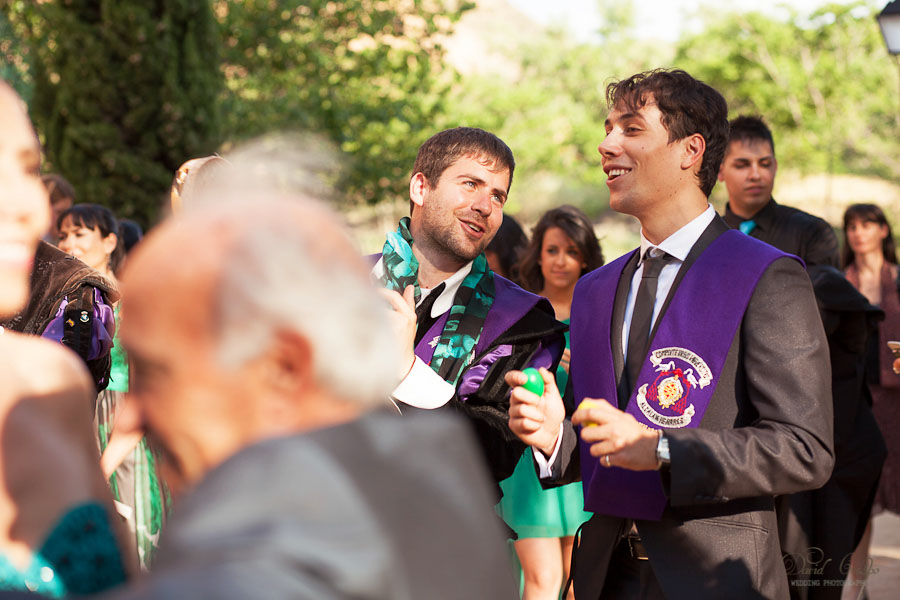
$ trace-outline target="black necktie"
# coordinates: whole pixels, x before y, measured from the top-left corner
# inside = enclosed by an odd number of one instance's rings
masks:
[[[417,329],[415,339],[415,345],[417,346],[423,337],[431,327],[435,320],[431,317],[432,306],[445,289],[445,284],[443,281],[428,294],[415,309],[417,320]]]
[[[628,390],[633,392],[646,352],[658,286],[658,278],[662,269],[671,257],[665,253],[656,257],[649,256],[649,250],[644,260],[642,276],[635,302],[629,331],[626,361],[626,371],[628,375]]]

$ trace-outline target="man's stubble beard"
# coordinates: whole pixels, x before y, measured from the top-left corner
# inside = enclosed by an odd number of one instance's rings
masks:
[[[460,241],[460,237],[465,236],[460,229],[459,222],[454,215],[451,222],[443,222],[432,218],[431,214],[427,212],[423,215],[422,228],[423,238],[420,243],[420,247],[429,247],[458,263],[465,264],[473,260],[483,252],[494,236],[485,236],[474,248]]]

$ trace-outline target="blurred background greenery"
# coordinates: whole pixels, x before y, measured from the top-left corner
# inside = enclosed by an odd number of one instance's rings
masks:
[[[535,20],[519,9],[525,0],[69,0],[0,0],[0,75],[15,86],[27,100],[46,151],[45,170],[63,173],[77,188],[80,201],[95,201],[150,226],[159,216],[162,198],[177,167],[187,158],[229,149],[242,141],[270,131],[310,130],[331,139],[348,165],[338,183],[347,202],[343,208],[366,251],[376,250],[385,232],[407,211],[407,179],[418,145],[439,129],[463,124],[491,129],[512,147],[519,165],[507,211],[529,225],[546,209],[565,202],[580,206],[595,220],[608,257],[632,247],[638,236],[634,220],[610,213],[597,147],[604,135],[606,83],[648,68],[679,66],[722,91],[734,116],[745,112],[763,115],[774,131],[780,168],[774,197],[837,223],[846,204],[876,201],[896,222],[900,209],[900,70],[885,48],[874,17],[885,3],[862,0],[759,12],[743,8],[701,8],[692,14],[694,25],[664,36],[642,35],[635,1],[594,0],[591,15],[598,23],[588,36]],[[718,208],[724,204],[723,188],[712,194]]]

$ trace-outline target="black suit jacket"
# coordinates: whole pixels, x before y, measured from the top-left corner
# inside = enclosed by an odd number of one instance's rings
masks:
[[[818,487],[827,480],[833,466],[830,370],[827,344],[809,280],[799,262],[784,257],[773,262],[757,284],[738,332],[733,340],[711,401],[698,429],[668,429],[672,466],[660,473],[670,501],[661,520],[635,522],[650,556],[651,566],[665,595],[671,598],[780,598],[788,596],[787,580],[779,549],[773,496]],[[596,514],[584,527],[574,567],[576,597],[585,600],[599,598],[613,546],[631,524],[622,519]],[[617,288],[611,330],[615,376],[620,384],[624,367],[621,339],[625,305],[636,256],[626,268]],[[567,420],[553,472],[560,474],[554,483],[566,483],[580,477],[576,433]],[[717,216],[697,241],[677,275],[651,337],[687,271],[711,242],[729,228]],[[619,384],[620,406],[627,402],[628,391]]]

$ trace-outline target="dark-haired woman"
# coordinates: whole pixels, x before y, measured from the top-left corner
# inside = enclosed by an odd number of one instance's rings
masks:
[[[844,242],[842,262],[847,278],[871,303],[880,307],[885,313],[885,320],[879,324],[877,338],[870,341],[867,373],[873,401],[873,411],[884,438],[888,451],[875,499],[873,514],[886,510],[900,515],[900,377],[892,371],[893,356],[887,345],[890,340],[900,341],[900,297],[898,293],[898,269],[894,239],[890,227],[882,210],[874,204],[854,204],[846,210],[843,218]],[[871,534],[871,522],[854,555],[851,574],[856,581],[864,579],[868,567],[868,550]]]
[[[127,358],[116,334],[111,354],[110,384],[98,395],[95,410],[95,423],[101,455],[101,466],[108,477],[118,510],[127,523],[134,540],[137,557],[142,568],[147,570],[155,552],[158,537],[165,515],[164,489],[159,479],[156,458],[146,440],[140,437],[113,436],[116,417],[121,413],[129,387],[129,374]],[[123,245],[119,236],[118,222],[110,210],[99,204],[77,204],[60,214],[58,220],[59,248],[81,260],[114,283],[124,255]],[[117,322],[119,314],[117,304],[115,312]]]
[[[530,451],[526,452],[512,476],[500,484],[505,494],[499,505],[499,511],[508,524],[519,536],[515,547],[524,575],[523,598],[527,600],[558,599],[562,583],[568,578],[572,546],[576,530],[591,514],[584,512],[582,485],[578,483],[543,491],[535,474]],[[581,276],[603,264],[601,249],[590,222],[583,212],[573,206],[561,206],[545,213],[534,229],[533,237],[518,266],[520,285],[549,299],[559,320],[568,323],[575,284]],[[569,357],[569,337],[566,333],[567,346],[557,372],[557,386],[564,391],[568,379]]]

